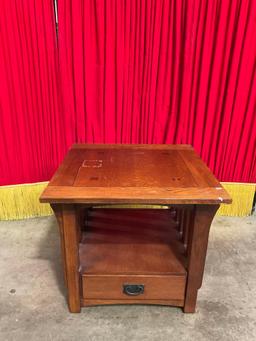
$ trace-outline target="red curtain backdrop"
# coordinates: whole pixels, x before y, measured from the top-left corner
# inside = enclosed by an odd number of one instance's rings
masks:
[[[2,185],[40,181],[49,179],[57,165],[61,160],[66,149],[62,146],[65,134],[62,128],[62,113],[59,107],[58,91],[57,87],[58,83],[57,72],[58,68],[57,49],[53,5],[53,0],[0,0],[0,156],[0,184]]]
[[[74,142],[109,143],[191,143],[221,181],[256,182],[256,0],[242,1],[220,0],[216,1],[132,0],[58,0],[59,17],[58,64],[56,66],[56,56],[52,1],[30,0],[24,2],[16,0],[15,4],[8,0],[8,7],[12,7],[11,12],[0,13],[3,29],[0,34],[5,61],[0,73],[5,88],[1,93],[1,124],[5,142],[0,149],[2,156],[8,153],[2,183],[30,182],[49,179],[68,147]],[[20,2],[19,11],[14,9]]]
[[[68,143],[75,141],[123,143],[191,143],[221,181],[256,181],[255,155],[256,123],[256,1],[208,1],[132,0],[128,1],[114,0],[99,1],[59,0],[59,49],[62,91],[65,104],[64,112]]]

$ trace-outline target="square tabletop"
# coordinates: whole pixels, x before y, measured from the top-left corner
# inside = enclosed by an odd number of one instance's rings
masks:
[[[190,145],[141,145],[117,144],[113,145],[107,144],[75,144],[71,148],[40,198],[40,202],[59,203],[82,203],[99,204],[103,203],[114,204],[118,203],[128,204],[207,204],[230,203],[232,199]]]

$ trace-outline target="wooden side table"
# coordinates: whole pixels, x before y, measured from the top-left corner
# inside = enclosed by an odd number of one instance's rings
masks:
[[[68,291],[68,304],[71,312],[80,312],[82,306],[102,304],[159,304],[183,307],[184,312],[194,312],[196,304],[198,290],[202,283],[210,225],[220,203],[231,203],[230,197],[203,162],[189,145],[97,145],[77,144],[72,147],[40,198],[42,203],[50,203],[58,220],[61,242],[65,279]],[[146,205],[164,205],[166,209],[148,209],[144,208],[132,209],[124,207],[131,204]],[[123,204],[122,208],[113,208],[113,204]]]

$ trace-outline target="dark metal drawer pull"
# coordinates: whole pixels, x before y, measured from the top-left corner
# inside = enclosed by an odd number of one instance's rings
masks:
[[[144,285],[140,284],[124,284],[123,287],[123,293],[127,294],[125,295],[136,296],[144,293]]]

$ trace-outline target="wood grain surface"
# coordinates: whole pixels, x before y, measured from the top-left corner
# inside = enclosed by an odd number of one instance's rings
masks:
[[[94,145],[80,144],[72,147],[40,198],[40,202],[61,203],[88,203],[92,204],[107,203],[170,204],[179,203],[189,204],[202,203],[211,204],[232,202],[230,197],[200,158],[194,151],[192,147],[187,145]]]

